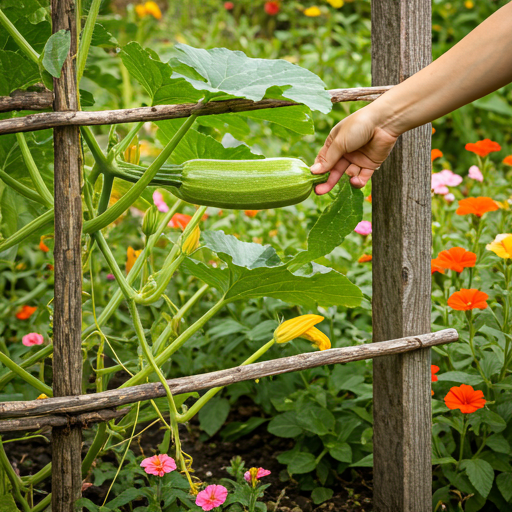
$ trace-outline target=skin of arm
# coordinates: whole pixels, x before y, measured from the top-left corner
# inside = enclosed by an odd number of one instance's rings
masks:
[[[498,89],[512,81],[512,1],[497,11],[448,51],[428,66],[394,87],[376,100],[343,120],[333,128],[316,158],[311,170],[315,175],[330,172],[328,182],[316,186],[315,192],[320,195],[329,192],[345,172],[349,175],[352,186],[362,188],[371,177],[374,171],[387,158],[399,135],[406,131],[434,120]]]

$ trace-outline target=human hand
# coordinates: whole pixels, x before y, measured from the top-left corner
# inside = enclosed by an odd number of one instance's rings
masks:
[[[399,134],[395,134],[389,129],[384,128],[379,121],[379,116],[368,105],[338,123],[331,131],[315,160],[315,164],[311,168],[312,174],[322,174],[330,171],[330,176],[326,182],[316,186],[315,191],[318,195],[326,194],[331,190],[345,173],[351,177],[350,182],[353,187],[358,188],[364,187],[374,172],[389,155],[397,139]]]

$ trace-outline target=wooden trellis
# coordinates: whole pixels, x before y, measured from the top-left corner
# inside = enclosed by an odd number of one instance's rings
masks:
[[[426,512],[431,510],[431,455],[430,346],[456,341],[457,333],[452,328],[430,335],[430,257],[431,235],[430,184],[430,126],[426,125],[403,135],[373,180],[373,327],[375,344],[301,355],[207,374],[167,381],[173,393],[181,393],[328,364],[374,358],[374,510],[378,512]],[[291,106],[293,102],[273,100],[254,102],[242,99],[213,102],[203,105],[169,105],[100,112],[77,112],[76,66],[72,56],[76,54],[76,26],[74,0],[52,0],[53,33],[63,29],[70,30],[72,45],[60,78],[54,80],[54,94],[47,91],[17,94],[0,99],[0,111],[52,109],[55,111],[0,121],[0,134],[30,131],[53,128],[55,156],[55,250],[54,376],[53,389],[55,398],[31,402],[5,402],[0,404],[0,431],[27,430],[49,426],[53,428],[52,512],[74,512],[74,503],[81,493],[81,429],[91,423],[107,421],[125,414],[126,410],[114,410],[118,406],[165,395],[161,383],[81,396],[81,201],[80,197],[81,165],[79,126],[148,121],[250,110]],[[372,88],[329,90],[333,102],[361,100],[371,101],[428,64],[431,58],[430,26],[431,10],[430,0],[372,0]]]

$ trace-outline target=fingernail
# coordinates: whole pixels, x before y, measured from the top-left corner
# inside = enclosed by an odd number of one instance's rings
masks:
[[[322,164],[320,163],[315,163],[310,169],[312,173],[314,173],[322,170]]]

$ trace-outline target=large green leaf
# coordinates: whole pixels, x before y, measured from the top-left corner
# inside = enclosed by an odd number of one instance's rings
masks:
[[[496,480],[497,486],[504,498],[508,503],[512,498],[512,473],[502,473],[498,475]]]
[[[91,41],[91,45],[100,47],[105,48],[114,48],[118,46],[118,43],[116,39],[104,26],[99,23],[95,23],[94,29]]]
[[[335,200],[326,207],[311,230],[308,235],[308,249],[299,253],[294,258],[288,265],[291,270],[299,268],[309,262],[328,254],[342,243],[345,237],[352,232],[362,217],[362,213],[363,195],[361,191],[350,186],[348,180],[344,180],[339,188],[338,194]]]
[[[0,96],[8,96],[13,90],[25,88],[37,82],[40,78],[39,68],[36,64],[21,54],[10,51],[0,50]]]
[[[51,24],[47,21],[42,21],[36,24],[31,23],[28,18],[22,17],[14,23],[18,31],[22,34],[25,39],[38,53],[42,52],[45,44],[51,34]],[[0,30],[0,48],[20,53],[19,47],[16,42],[5,30]]]
[[[295,411],[289,411],[282,414],[275,416],[270,422],[268,426],[268,431],[272,434],[279,437],[292,438],[297,436],[303,432],[302,428],[298,425],[297,416]]]
[[[228,400],[224,398],[214,398],[206,404],[203,407],[199,412],[198,416],[201,428],[210,436],[212,436],[222,427],[228,416],[230,409],[230,405]]]
[[[332,413],[327,409],[316,405],[308,404],[306,407],[302,408],[297,418],[300,426],[309,431],[321,436],[326,434],[334,428],[335,419]]]
[[[485,498],[487,497],[492,487],[494,476],[494,471],[491,465],[487,462],[481,459],[470,459],[466,460],[463,460],[460,467],[465,470],[468,477],[471,483],[478,492]]]
[[[41,62],[45,69],[55,78],[60,78],[62,67],[67,56],[68,55],[71,43],[71,36],[70,31],[62,29],[51,35],[46,44],[43,52]]]
[[[247,98],[257,102],[265,97],[289,99],[306,105],[313,110],[328,113],[331,109],[332,105],[330,97],[325,89],[325,85],[319,77],[307,70],[284,60],[251,59],[242,52],[229,50],[225,48],[216,48],[208,50],[194,48],[184,44],[176,44],[176,59],[171,59],[170,64],[176,70],[172,77],[183,77],[197,90],[209,92],[211,98],[220,98],[225,99],[230,97]],[[187,70],[176,65],[176,60],[191,68]],[[197,74],[201,75],[204,80],[197,79]]]

